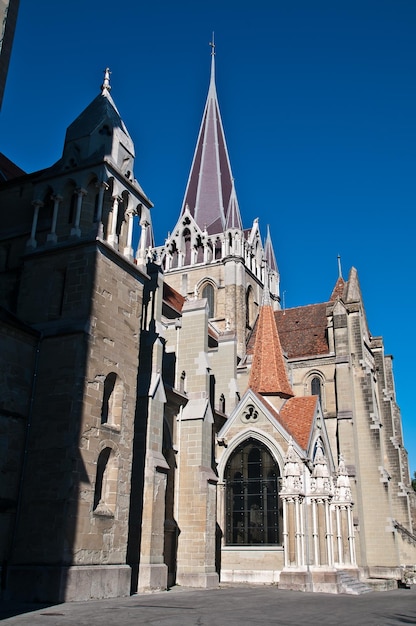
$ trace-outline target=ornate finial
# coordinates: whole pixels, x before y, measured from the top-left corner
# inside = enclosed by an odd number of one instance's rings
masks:
[[[109,68],[107,67],[104,72],[104,80],[102,85],[101,87],[102,93],[103,95],[105,91],[109,91],[108,92],[111,90],[110,81],[110,75],[111,73]]]
[[[341,260],[341,257],[338,253],[337,259],[338,261],[338,266],[339,278],[342,278]]]
[[[208,43],[211,47],[211,56],[215,56],[215,46],[214,31],[212,34],[212,41]]]

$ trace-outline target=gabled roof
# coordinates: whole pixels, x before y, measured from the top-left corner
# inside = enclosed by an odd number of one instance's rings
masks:
[[[275,320],[273,309],[269,301],[265,300],[261,307],[258,320],[256,327],[256,334],[253,357],[248,385],[252,390],[264,395],[275,395],[284,398],[290,397],[294,395],[288,379],[286,368]],[[267,290],[265,290],[265,297],[267,297]]]
[[[0,151],[0,182],[10,180],[25,175],[25,172],[2,153]]]
[[[271,415],[286,431],[303,450],[307,450],[312,430],[317,409],[318,396],[293,397],[286,400],[279,412],[263,396],[256,392],[254,394],[258,400],[267,410]]]
[[[215,81],[215,51],[212,43],[211,74],[208,94],[190,173],[181,210],[181,217],[187,207],[201,230],[207,230],[208,234],[222,233],[227,228],[237,228],[242,229],[242,224],[228,153],[217,97]]]

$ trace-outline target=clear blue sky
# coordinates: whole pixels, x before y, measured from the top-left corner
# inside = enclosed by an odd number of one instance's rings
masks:
[[[135,175],[154,204],[153,217],[157,243],[161,243],[178,218],[208,87],[211,31],[215,30],[218,95],[244,226],[259,216],[263,235],[269,223],[279,266],[286,307],[327,301],[337,277],[337,254],[341,255],[344,278],[352,265],[358,268],[371,334],[384,336],[386,352],[393,354],[398,402],[401,407],[411,471],[416,470],[416,425],[414,403],[414,285],[416,133],[416,2],[412,0],[212,0],[205,2],[186,0],[125,1],[119,4],[105,0],[58,2],[54,0],[21,0],[10,70],[0,121],[0,150],[28,172],[48,166],[60,158],[66,128],[97,94],[106,65],[111,68],[112,95],[136,145]]]

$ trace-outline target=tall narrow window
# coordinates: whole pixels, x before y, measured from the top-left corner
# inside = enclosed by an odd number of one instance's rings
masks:
[[[235,544],[248,545],[273,545],[280,544],[282,540],[282,508],[279,496],[279,467],[265,446],[257,440],[251,438],[239,445],[228,461],[225,472],[226,490],[226,544],[231,545]]]
[[[202,298],[206,298],[207,299],[209,311],[208,312],[208,317],[210,318],[214,317],[215,313],[215,300],[214,287],[209,283],[204,286],[204,287],[202,291]]]
[[[93,508],[95,514],[106,516],[114,516],[117,496],[118,474],[118,466],[115,452],[111,447],[106,447],[101,451],[97,460],[97,465],[95,486]]]
[[[253,290],[251,286],[249,286],[246,292],[246,328],[250,330],[252,329],[254,324],[255,318],[255,312],[254,295]]]
[[[321,381],[319,377],[315,376],[311,381],[311,395],[318,395],[321,402]]]
[[[187,266],[191,264],[191,233],[190,231],[187,227],[183,232],[183,238],[185,257],[184,261],[184,265]]]
[[[106,376],[104,383],[104,389],[101,416],[101,424],[108,424],[120,428],[121,422],[123,399],[123,383],[114,371]]]

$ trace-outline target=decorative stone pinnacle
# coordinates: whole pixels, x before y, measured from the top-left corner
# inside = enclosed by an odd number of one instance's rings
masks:
[[[102,91],[102,93],[103,95],[105,91],[109,91],[108,92],[111,90],[110,81],[110,75],[111,73],[109,68],[107,67],[104,72],[104,79],[103,83],[101,87]]]

